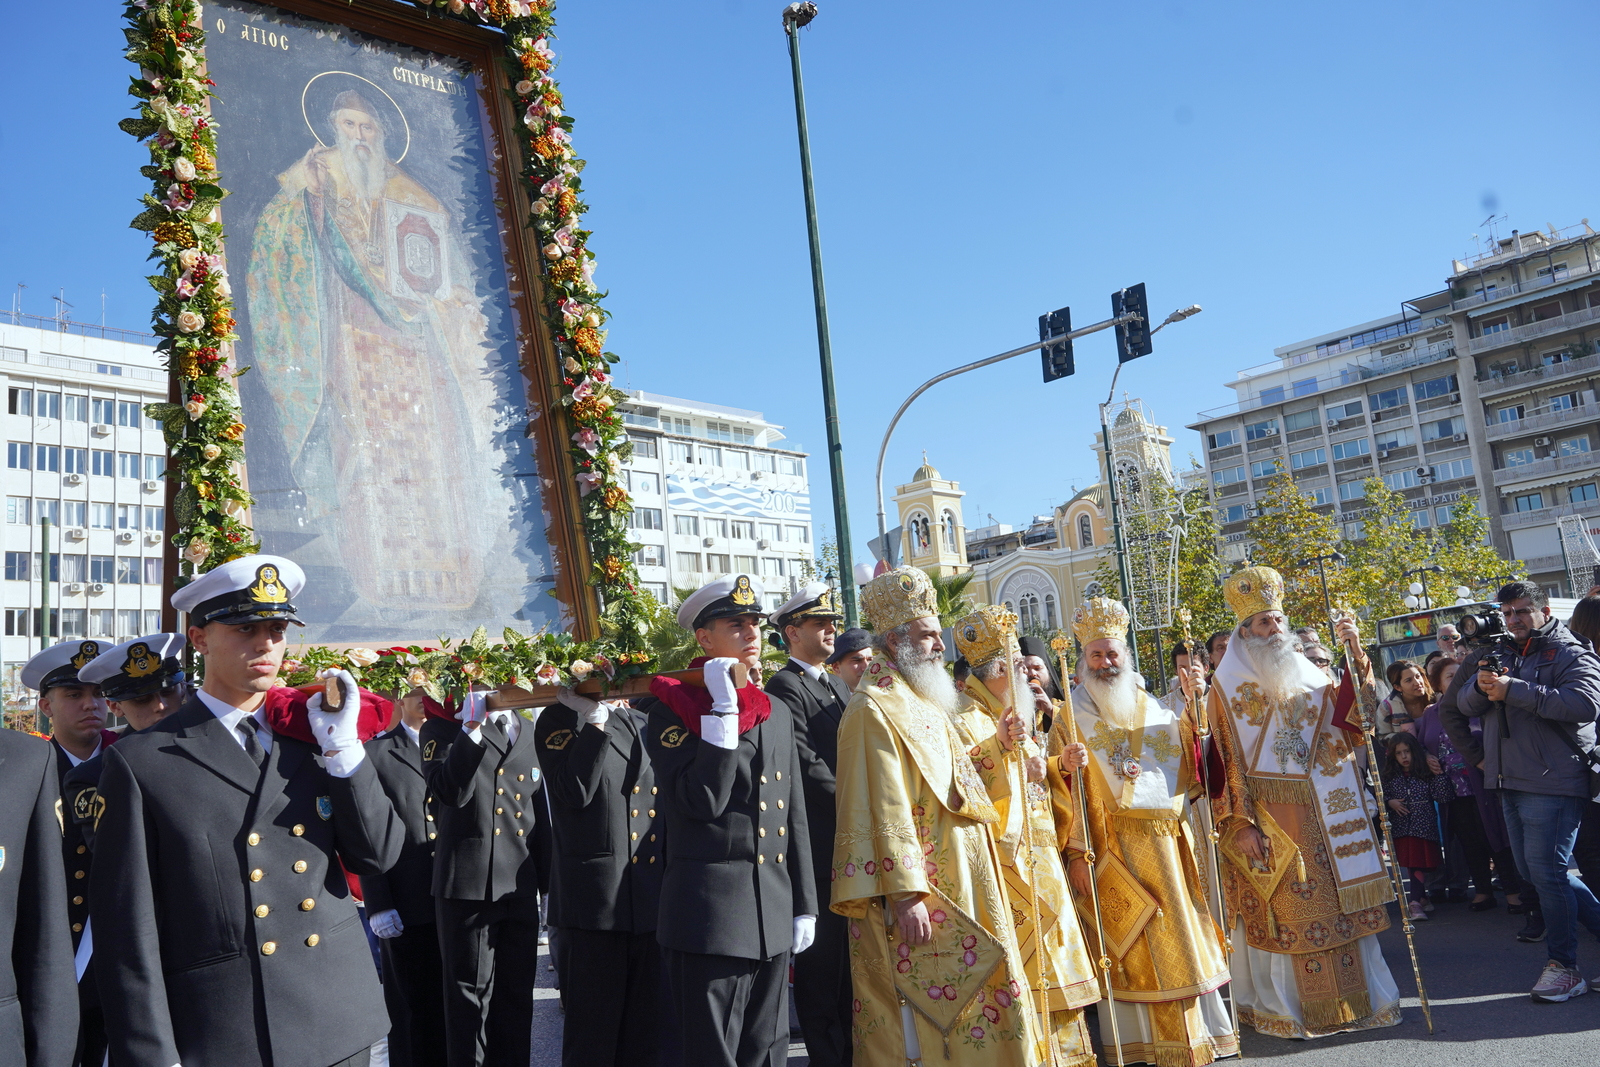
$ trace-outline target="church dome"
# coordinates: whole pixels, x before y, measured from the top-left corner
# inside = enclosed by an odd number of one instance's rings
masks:
[[[924,451],[922,465],[918,467],[913,476],[913,481],[942,480],[942,476],[928,461],[926,453]]]

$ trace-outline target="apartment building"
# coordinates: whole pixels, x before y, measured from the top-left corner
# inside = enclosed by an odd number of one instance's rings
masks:
[[[143,415],[143,405],[167,398],[167,376],[153,347],[154,335],[11,313],[0,314],[0,372],[6,392],[6,437],[3,611],[0,675],[8,707],[32,706],[32,696],[17,679],[21,665],[44,644],[64,638],[123,639],[160,630],[160,611],[166,590],[163,549],[166,450],[159,425]],[[48,519],[50,536],[48,576],[41,554],[41,520]],[[49,628],[41,617],[41,581],[49,577]]]
[[[1191,426],[1204,436],[1206,462],[1228,555],[1241,559],[1248,548],[1246,527],[1261,491],[1281,463],[1323,512],[1339,516],[1347,537],[1357,537],[1364,506],[1362,482],[1376,475],[1408,498],[1418,527],[1448,524],[1451,506],[1469,492],[1477,493],[1497,551],[1525,562],[1530,576],[1558,596],[1575,595],[1565,571],[1557,525],[1564,516],[1581,516],[1590,535],[1600,535],[1600,412],[1594,393],[1600,374],[1600,243],[1587,221],[1576,227],[1495,238],[1481,255],[1453,262],[1445,289],[1402,302],[1395,314],[1276,349],[1272,361],[1240,372],[1228,385],[1238,396],[1233,404],[1203,412]]]
[[[629,536],[641,546],[634,558],[644,588],[664,604],[676,603],[671,590],[696,587],[723,573],[738,572],[758,574],[767,589],[768,611],[786,602],[811,570],[814,549],[805,451],[786,440],[780,426],[767,422],[760,412],[637,391],[619,409],[634,449],[625,474],[634,505]]]
[[[1395,314],[1277,348],[1272,361],[1240,372],[1228,385],[1239,397],[1234,403],[1204,412],[1190,427],[1201,432],[1226,555],[1241,560],[1247,547],[1246,525],[1257,512],[1256,500],[1280,469],[1289,470],[1319,511],[1339,517],[1347,537],[1356,537],[1366,508],[1364,482],[1376,476],[1411,501],[1413,520],[1420,528],[1448,524],[1451,507],[1467,492],[1482,491],[1481,462],[1475,457],[1468,425],[1453,324],[1447,310],[1431,308],[1426,313],[1404,303]]]
[[[1523,560],[1532,578],[1560,596],[1582,596],[1591,578],[1580,575],[1575,587],[1567,577],[1557,525],[1564,516],[1578,516],[1589,536],[1600,535],[1600,409],[1594,398],[1600,375],[1600,240],[1587,222],[1562,230],[1510,234],[1470,261],[1454,260],[1446,289],[1427,299],[1449,314],[1460,342],[1468,397],[1467,433],[1480,443],[1493,536],[1503,554]]]

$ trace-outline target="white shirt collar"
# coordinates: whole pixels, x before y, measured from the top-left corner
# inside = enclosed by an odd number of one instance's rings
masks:
[[[258,732],[264,728],[260,709],[254,713],[248,713],[241,709],[232,706],[202,689],[195,692],[205,706],[232,732],[236,732],[239,722],[248,715],[254,719]]]
[[[407,736],[411,739],[414,744],[420,745],[420,730],[412,727],[408,724],[402,721],[401,725]]]
[[[804,662],[791,655],[790,661],[798,666],[814,681],[819,680],[824,672],[824,667]]]
[[[98,740],[95,748],[87,758],[80,759],[64,746],[59,746],[62,752],[66,755],[69,760],[70,766],[74,768],[91,759],[98,755],[102,751],[103,745],[103,740]]]

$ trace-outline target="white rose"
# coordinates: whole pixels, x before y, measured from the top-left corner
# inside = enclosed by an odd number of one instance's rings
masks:
[[[173,161],[174,177],[181,182],[193,181],[196,176],[196,169],[192,161],[185,157],[179,157]]]
[[[178,257],[179,263],[183,270],[188,271],[193,269],[203,259],[203,253],[197,248],[187,248],[179,252]]]
[[[151,98],[147,105],[152,112],[159,115],[165,114],[169,105],[167,98],[163,95],[159,95]]]
[[[419,667],[409,672],[407,676],[407,683],[413,688],[420,688],[426,685],[429,679],[427,671]]]
[[[552,243],[545,246],[543,250],[545,255],[552,260],[559,260],[563,255],[563,250],[559,244]]]
[[[188,333],[197,332],[204,324],[204,317],[196,312],[187,310],[182,312],[177,316],[176,325],[181,332]]]
[[[584,324],[592,328],[600,327],[601,321],[597,313],[591,312],[584,317]]]
[[[208,405],[202,400],[189,400],[184,406],[187,413],[192,420],[197,420],[206,412]]]
[[[549,214],[552,210],[552,205],[549,199],[542,197],[531,205],[535,213],[541,215]]]
[[[375,650],[360,648],[347,650],[346,657],[347,661],[356,666],[361,667],[369,666],[378,661],[380,654]]]
[[[448,9],[453,14],[461,14],[465,7],[464,0],[449,0]]]
[[[574,660],[569,666],[569,671],[574,679],[580,682],[586,679],[595,669],[592,663],[581,660]]]
[[[207,444],[203,450],[203,456],[208,462],[216,459],[220,456],[221,452],[220,448],[214,444]]]
[[[528,80],[522,80],[515,84],[515,92],[521,96],[527,96],[532,94],[535,88],[534,84]]]
[[[216,291],[223,297],[231,297],[231,285],[225,273],[219,273],[212,276],[214,277]]]
[[[210,552],[210,546],[199,538],[191,541],[182,554],[184,560],[197,566],[205,560]]]

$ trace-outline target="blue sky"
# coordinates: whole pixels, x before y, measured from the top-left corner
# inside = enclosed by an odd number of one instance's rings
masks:
[[[1390,313],[1402,299],[1436,290],[1490,213],[1509,214],[1501,233],[1600,219],[1589,53],[1600,15],[1585,2],[1266,4],[828,1],[802,41],[857,558],[874,529],[872,467],[886,420],[909,391],[931,375],[1034,339],[1038,314],[1071,304],[1076,325],[1106,317],[1113,288],[1146,281],[1154,314],[1198,302],[1206,312],[1157,336],[1155,354],[1129,365],[1121,384],[1177,432],[1179,457],[1199,449],[1185,422],[1232,397],[1221,383],[1284,344]],[[830,515],[813,318],[788,68],[777,0],[681,0],[674,4],[566,0],[556,45],[586,191],[623,385],[761,410],[813,454],[814,507],[820,522]],[[60,287],[80,318],[108,323],[143,328],[152,302],[142,279],[146,241],[125,225],[137,209],[143,153],[114,124],[129,112],[117,3],[75,0],[69,26],[54,5],[11,5],[0,134],[12,195],[0,235],[0,290],[25,281],[24,310],[48,313]],[[889,454],[890,485],[909,476],[922,452],[965,489],[968,524],[1028,521],[1096,478],[1089,446],[1115,361],[1109,333],[1078,342],[1076,377],[1044,387],[1033,354],[934,388],[903,420]]]

